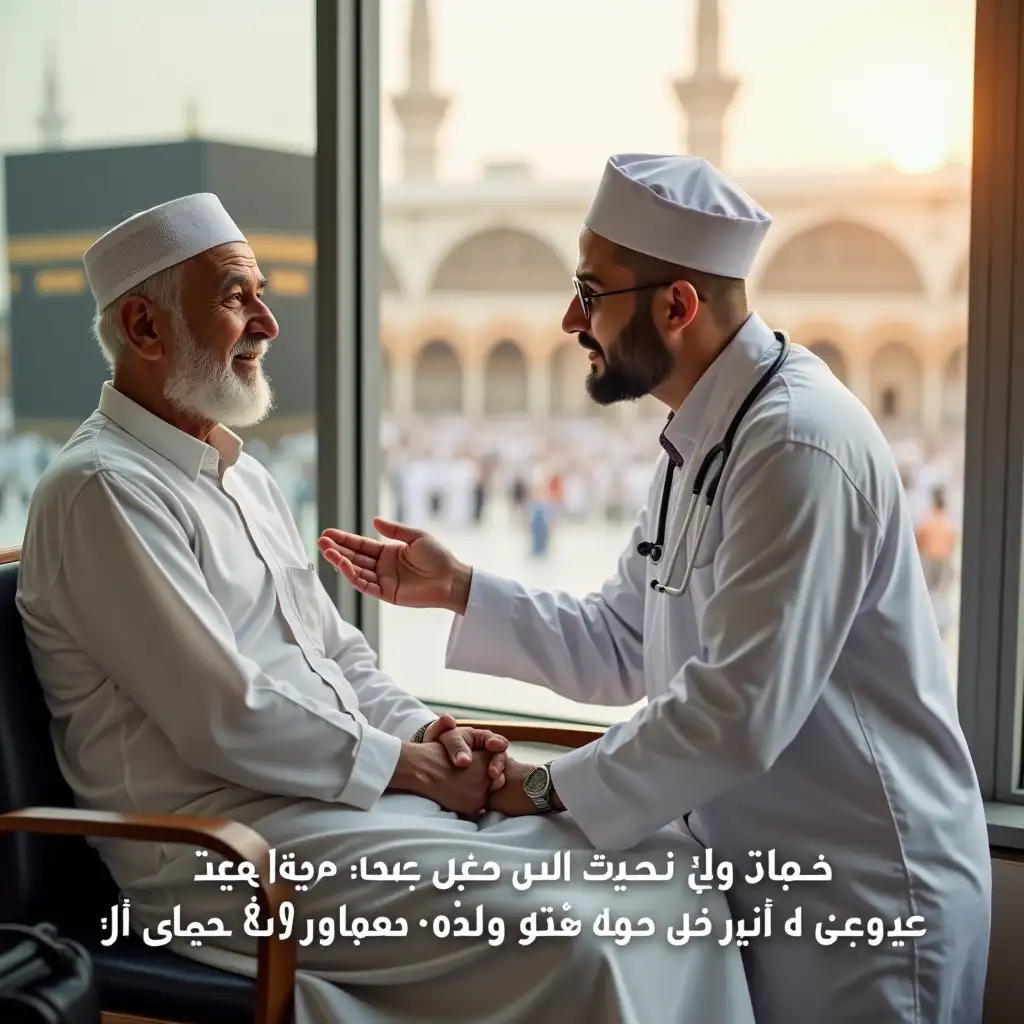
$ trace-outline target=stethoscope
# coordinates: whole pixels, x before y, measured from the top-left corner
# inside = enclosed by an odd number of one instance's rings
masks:
[[[665,571],[666,584],[652,579],[651,588],[657,592],[678,597],[687,591],[695,562],[725,465],[731,453],[735,436],[743,418],[764,389],[781,368],[789,353],[790,342],[785,332],[775,331],[775,337],[782,348],[773,363],[749,392],[734,416],[722,440],[710,449],[701,464],[695,478],[691,497],[680,533],[672,550]],[[662,492],[657,537],[654,542],[644,541],[637,546],[637,553],[655,563],[660,561],[664,546],[666,526],[675,462],[670,459]],[[689,531],[694,512],[703,493],[705,502],[698,523],[695,543],[687,561],[686,571],[679,587],[669,586],[679,551]]]

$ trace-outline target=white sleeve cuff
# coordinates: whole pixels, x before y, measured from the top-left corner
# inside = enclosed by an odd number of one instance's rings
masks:
[[[338,798],[340,802],[360,810],[368,810],[373,807],[389,785],[400,757],[402,740],[370,726],[364,726],[358,744],[356,755],[348,781]]]
[[[500,651],[506,648],[505,638],[510,635],[509,628],[515,604],[515,583],[474,566],[465,615],[456,615],[453,622],[446,651],[445,667],[453,669],[491,675],[500,674]]]
[[[410,740],[422,726],[430,724],[438,719],[440,715],[428,709],[423,712],[419,712],[409,715],[403,722],[399,736],[400,739]]]
[[[601,779],[596,762],[600,741],[595,741],[558,757],[550,765],[552,783],[559,799],[586,837],[597,850],[611,850],[628,849],[646,837],[633,835],[632,823],[633,819],[630,810]]]
[[[388,722],[388,734],[395,736],[401,741],[409,741],[423,725],[428,725],[441,716],[427,708],[413,710],[404,714],[394,722]]]

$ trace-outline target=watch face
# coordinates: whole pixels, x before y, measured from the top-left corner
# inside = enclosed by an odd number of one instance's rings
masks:
[[[527,776],[524,782],[524,787],[527,794],[532,798],[542,798],[547,794],[549,787],[549,774],[546,768],[542,767],[536,767]]]

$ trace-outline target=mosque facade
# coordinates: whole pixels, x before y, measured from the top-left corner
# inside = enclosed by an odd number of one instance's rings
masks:
[[[440,131],[454,101],[435,90],[429,0],[410,0],[407,86],[389,99],[401,127],[402,175],[382,188],[380,351],[384,425],[413,432],[433,421],[544,423],[592,416],[609,424],[665,415],[653,398],[604,410],[590,401],[583,386],[588,363],[578,343],[559,329],[572,289],[578,234],[597,182],[568,183],[538,180],[524,164],[492,164],[476,182],[446,182],[437,176]],[[847,175],[733,176],[774,218],[747,285],[751,304],[770,325],[815,351],[866,405],[889,436],[942,445],[962,442],[964,421],[971,175],[968,167],[950,165],[929,174],[905,175],[892,170]],[[38,354],[40,338],[78,338],[88,330],[90,308],[80,261],[86,245],[118,218],[112,214],[130,201],[136,209],[195,188],[215,187],[238,209],[282,311],[296,310],[288,324],[291,343],[272,373],[290,398],[270,433],[274,436],[313,430],[313,158],[188,139],[165,147],[139,146],[94,152],[62,151],[55,67],[51,58],[46,74],[42,153],[8,158],[9,256],[12,289],[11,350]],[[718,0],[696,0],[696,61],[691,75],[672,84],[680,106],[680,152],[702,155],[728,172],[726,122],[740,82],[721,69]],[[59,408],[20,413],[21,429],[37,429],[61,440],[90,407],[105,366],[92,348],[89,367],[73,376],[79,390]],[[82,211],[52,206],[62,180],[83,181],[88,159],[103,162],[103,174],[94,168]],[[223,171],[213,184],[175,171],[190,153],[229,155],[199,162]],[[151,189],[146,195],[111,185],[110,167]],[[33,193],[47,218],[21,227]],[[0,360],[0,394],[6,390],[7,358]],[[54,186],[46,188],[41,167],[51,167]],[[270,194],[275,202],[245,205]],[[166,173],[153,173],[154,159]]]
[[[535,180],[525,165],[492,165],[476,183],[447,184],[436,177],[439,132],[452,101],[432,87],[432,48],[428,0],[411,0],[408,88],[391,101],[402,130],[403,178],[382,190],[381,314],[382,406],[391,422],[412,425],[434,417],[541,419],[592,415],[627,419],[664,414],[652,399],[606,411],[595,408],[581,386],[587,363],[575,339],[563,335],[559,325],[570,297],[578,234],[596,182],[576,185]],[[768,323],[817,353],[866,405],[889,436],[941,444],[962,437],[965,399],[970,193],[970,168],[951,164],[930,174],[904,175],[892,170],[844,175],[734,177],[774,218],[747,286],[751,304]],[[730,171],[723,157],[726,114],[739,84],[720,69],[718,0],[697,0],[696,65],[690,78],[674,83],[684,125],[680,151],[703,156]]]

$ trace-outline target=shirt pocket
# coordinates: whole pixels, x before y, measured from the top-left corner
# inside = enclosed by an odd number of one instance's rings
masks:
[[[694,572],[711,569],[722,540],[722,516],[716,499],[709,513],[705,530],[694,559]],[[707,507],[702,496],[695,509],[687,543],[687,550],[692,552],[696,538],[701,515]]]
[[[325,649],[323,637],[324,618],[322,606],[321,583],[315,569],[310,565],[303,567],[285,567],[284,574],[292,606],[288,617],[293,629],[312,645],[318,655],[323,657]]]
[[[715,562],[722,539],[722,527],[721,516],[714,504],[709,515],[705,531],[698,548],[690,581],[689,594],[697,630],[702,656],[706,656],[706,648],[704,642],[703,619],[705,608],[715,590]],[[702,501],[695,512],[690,544],[696,539],[697,525],[700,510],[705,507]]]

